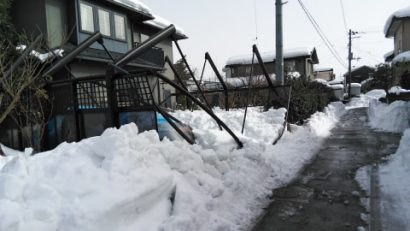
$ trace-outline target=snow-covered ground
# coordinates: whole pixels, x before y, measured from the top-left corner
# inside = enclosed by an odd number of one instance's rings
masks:
[[[139,134],[137,127],[133,124],[124,126],[119,129],[107,129],[102,136],[86,139],[78,143],[64,143],[53,150],[32,156],[3,148],[9,156],[0,158],[0,230],[37,230],[41,231],[54,230],[217,230],[244,230],[256,217],[266,204],[272,188],[280,187],[292,180],[304,165],[309,162],[339,117],[344,111],[344,106],[339,103],[331,104],[324,113],[315,113],[305,127],[292,126],[292,133],[287,132],[276,146],[271,144],[278,135],[284,121],[285,109],[262,112],[257,108],[250,108],[244,134],[239,136],[244,143],[244,149],[236,149],[236,145],[230,136],[224,131],[220,131],[218,127],[203,111],[181,111],[174,113],[178,118],[192,126],[198,140],[196,145],[190,145],[183,141],[159,140],[157,133],[153,131]],[[234,110],[227,112],[216,108],[216,113],[239,135],[243,116],[243,110]]]
[[[386,162],[379,166],[379,173],[380,195],[382,219],[381,223],[383,227],[395,225],[385,230],[410,230],[410,222],[408,219],[410,216],[410,182],[409,178],[410,174],[410,102],[397,101],[389,105],[374,100],[370,100],[369,107],[369,116],[370,124],[374,129],[384,131],[398,133],[403,133],[398,150],[392,155],[387,158]],[[368,166],[360,168],[356,176],[357,181],[360,183],[361,187],[369,193],[370,172]]]

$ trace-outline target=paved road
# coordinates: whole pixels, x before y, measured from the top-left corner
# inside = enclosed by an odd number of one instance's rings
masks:
[[[372,131],[367,125],[367,115],[365,107],[348,111],[341,119],[337,127],[332,130],[332,134],[324,143],[315,160],[303,170],[299,179],[286,187],[275,190],[272,197],[273,201],[267,209],[265,214],[251,231],[282,231],[295,230],[311,231],[335,231],[356,230],[360,226],[367,227],[365,219],[366,212],[359,199],[365,195],[354,179],[356,172],[359,167],[379,162],[381,157],[394,153],[399,144],[400,136],[388,133]],[[370,205],[371,215],[367,219],[372,231],[381,230],[379,200],[379,193],[377,185],[377,177],[373,177],[370,183],[372,187]]]

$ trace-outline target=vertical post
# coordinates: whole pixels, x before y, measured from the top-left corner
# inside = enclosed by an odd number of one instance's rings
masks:
[[[348,95],[349,100],[351,97],[351,64],[353,56],[352,51],[352,31],[350,28],[349,32],[349,36],[348,53],[348,74],[347,79]]]
[[[117,105],[115,92],[114,89],[114,81],[113,76],[114,78],[115,72],[112,65],[107,69],[106,76],[105,75],[107,94],[107,104],[108,108],[107,125],[109,127],[118,127],[118,118],[117,120],[118,114]]]
[[[283,56],[283,31],[282,10],[282,6],[283,8],[282,0],[276,0],[276,52],[276,57],[275,66],[276,78],[280,85],[284,85],[284,68],[283,61],[284,63]]]
[[[77,79],[72,79],[71,82],[72,103],[72,107],[74,119],[75,127],[75,141],[78,142],[81,140],[82,135],[80,131],[80,125],[79,112],[78,105],[77,86]]]

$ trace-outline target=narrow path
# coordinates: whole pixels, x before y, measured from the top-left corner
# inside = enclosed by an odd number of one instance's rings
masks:
[[[322,148],[318,153],[315,160],[308,166],[304,170],[296,181],[286,187],[275,190],[272,197],[273,201],[264,215],[251,231],[275,231],[294,230],[335,231],[356,230],[360,226],[368,226],[364,220],[371,224],[371,231],[380,230],[380,220],[379,195],[377,178],[373,178],[370,183],[372,188],[370,203],[371,217],[367,217],[365,209],[361,204],[359,199],[366,194],[359,187],[354,178],[358,167],[376,163],[384,156],[394,153],[398,146],[401,137],[390,133],[376,132],[372,131],[367,125],[367,115],[365,107],[348,111],[341,119],[337,127],[332,130],[332,134],[324,143]]]

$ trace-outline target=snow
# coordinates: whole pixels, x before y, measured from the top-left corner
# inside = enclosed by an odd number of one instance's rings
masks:
[[[294,48],[296,49],[292,49],[284,50],[283,58],[284,56],[285,60],[287,58],[291,58],[305,56],[309,56],[311,55],[312,49],[306,48]],[[242,55],[234,56],[229,58],[226,64],[227,66],[232,65],[248,64],[252,64],[252,59],[253,55],[252,54],[248,55]],[[263,61],[266,62],[271,62],[275,61],[276,57],[276,52],[272,51],[270,52],[261,52],[261,56]],[[254,63],[258,62],[256,57],[255,56]]]
[[[376,129],[385,131],[392,132],[400,133],[410,126],[410,102],[400,101],[396,101],[391,104],[386,104],[376,101],[370,101],[369,115],[370,123],[371,127]]]
[[[163,29],[171,25],[172,23],[165,19],[159,16],[154,14],[154,19],[152,20],[145,21],[144,24],[150,25],[157,28],[162,29]],[[177,33],[181,35],[184,35],[184,33],[183,29],[175,25]]]
[[[365,94],[361,94],[360,97],[356,97],[352,98],[348,105],[347,104],[347,109],[350,109],[364,107],[369,107],[370,103],[374,102],[378,102],[379,99],[382,98],[386,97],[386,92],[383,90],[377,89],[369,91]]]
[[[323,67],[316,65],[314,65],[314,72],[329,72],[333,71],[333,68],[327,67]]]
[[[227,86],[236,88],[247,87],[249,86],[249,76],[247,77],[236,77],[226,78],[226,84]],[[250,77],[252,86],[254,86],[267,85],[267,81],[265,76],[263,75],[258,75],[256,76],[252,76],[251,79]],[[269,74],[270,78],[272,81],[276,81],[276,75],[274,74]]]
[[[406,18],[406,17],[410,17],[410,6],[406,6],[408,7],[403,8],[399,10],[398,10],[391,15],[390,15],[385,24],[384,28],[384,32],[386,36],[388,35],[388,31],[392,24],[395,19]]]
[[[286,132],[282,138],[276,145],[271,145],[283,126],[285,110],[281,109],[261,112],[259,108],[249,108],[245,133],[240,134],[244,110],[240,109],[227,112],[217,108],[215,112],[237,134],[244,144],[244,149],[236,149],[235,141],[224,131],[220,131],[215,122],[202,111],[177,111],[173,115],[189,124],[198,138],[197,144],[193,145],[180,141],[159,140],[158,134],[154,131],[139,133],[136,124],[125,125],[118,129],[108,129],[100,136],[86,139],[76,143],[63,143],[53,150],[32,156],[6,149],[7,157],[0,157],[0,230],[103,230],[116,230],[120,231],[137,230],[246,230],[248,225],[262,212],[273,189],[284,185],[296,177],[301,168],[309,162],[320,147],[324,138],[330,134],[330,130],[345,111],[343,104],[333,103],[327,107],[325,111],[314,114],[304,127],[292,126],[292,132]]]
[[[43,63],[54,57],[63,57],[64,50],[62,49],[56,49],[47,53],[42,53],[35,50],[30,51],[30,55],[39,59],[41,63]],[[18,45],[16,48],[17,51],[23,52],[27,47],[26,45]]]
[[[410,62],[410,51],[405,51],[407,52],[403,52],[394,57],[394,59],[392,61],[393,64],[403,63]]]
[[[344,85],[342,84],[335,84],[333,85],[329,85],[333,90],[337,90],[344,89]]]
[[[149,15],[153,15],[152,10],[143,3],[137,0],[113,0],[116,2],[128,7],[135,9],[135,10]]]
[[[379,177],[381,209],[383,215],[381,223],[383,227],[394,225],[399,230],[410,230],[410,223],[408,219],[410,216],[410,182],[408,178],[410,174],[410,102],[396,101],[389,105],[379,102],[374,101],[370,103],[369,112],[370,125],[376,129],[390,132],[403,133],[398,150],[392,155],[387,158],[386,162],[380,164],[378,172]],[[368,195],[370,192],[370,170],[371,166],[366,166],[359,169],[356,175],[356,179]]]
[[[409,93],[410,91],[410,90],[403,89],[399,86],[394,86],[390,88],[388,92],[391,94],[401,95],[399,94],[403,93]]]

